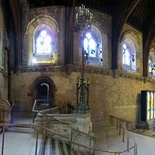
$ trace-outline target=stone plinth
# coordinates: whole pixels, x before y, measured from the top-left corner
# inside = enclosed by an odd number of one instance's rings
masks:
[[[92,132],[92,129],[91,114],[89,113],[85,114],[47,114],[52,117],[47,117],[50,119],[54,118],[58,120],[62,120],[61,121],[66,123],[66,124],[58,123],[59,122],[55,120],[56,123],[52,122],[53,123],[48,125],[53,129],[57,131],[57,129],[60,130],[64,130],[64,127],[66,131],[67,129],[65,128],[69,128],[68,129],[70,133],[71,128],[67,127],[68,126],[67,124],[69,124],[69,126],[75,129],[88,134],[88,133]],[[45,123],[46,125],[46,122],[43,122],[41,123],[41,121],[47,121],[47,119],[42,119],[42,117],[46,117],[41,114],[38,114],[35,120],[35,122],[39,123],[44,124]]]
[[[92,114],[89,113],[85,114],[75,114],[75,117],[77,121],[76,124],[76,129],[77,129],[82,132],[87,133],[87,134],[92,131],[92,128],[91,115]]]

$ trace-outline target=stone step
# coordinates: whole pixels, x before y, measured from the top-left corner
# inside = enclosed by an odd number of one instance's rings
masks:
[[[52,151],[52,155],[60,155],[59,152],[60,152],[59,149],[59,141],[54,139],[51,139],[52,149],[51,153]]]
[[[52,138],[47,138],[45,148],[45,153],[44,151],[45,155],[51,155],[52,150],[51,139]]]
[[[20,127],[10,126],[12,127],[7,127],[6,131],[7,130],[8,131],[15,132],[28,133],[34,133],[35,129],[26,127]]]
[[[77,153],[73,151],[71,151],[71,150],[68,143],[65,141],[60,140],[62,139],[57,139],[51,138],[52,144],[52,153],[50,154],[55,155],[77,155]]]
[[[66,142],[63,142],[59,141],[59,145],[60,155],[68,155],[67,147],[65,143]]]
[[[39,134],[38,141],[37,155],[41,155],[43,154],[43,150],[45,150],[44,153],[44,155],[77,155],[78,153],[78,152],[74,150],[74,151],[70,148],[68,140],[59,136],[53,135],[54,136],[48,135],[48,136],[45,142],[44,140],[44,136],[43,134]],[[8,131],[14,132],[25,133],[31,134],[35,137],[36,135],[35,130],[32,128],[27,128],[23,127],[25,128],[19,127],[10,127],[9,126]],[[81,152],[79,155],[83,155]]]

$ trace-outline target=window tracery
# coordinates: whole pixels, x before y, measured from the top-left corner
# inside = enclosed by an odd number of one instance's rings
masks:
[[[135,46],[131,39],[127,39],[123,42],[122,47],[122,58],[123,70],[129,71],[132,72],[136,72],[137,67],[136,64],[136,55]]]
[[[151,77],[155,77],[155,51],[153,47],[150,51],[148,63],[148,68],[149,76]]]
[[[44,29],[40,31],[39,34],[38,33],[35,37],[35,54],[50,54],[52,51],[52,45],[51,47],[52,43],[51,45],[52,39],[51,35],[48,31]]]
[[[87,32],[84,37],[83,42],[84,49],[85,53],[85,64],[97,66],[101,66],[102,64],[102,49],[101,45],[97,42],[97,40],[95,36],[92,32]]]
[[[52,63],[50,62],[54,61],[54,52],[53,48],[54,44],[52,40],[53,39],[52,36],[53,38],[51,31],[49,30],[45,27],[40,29],[39,29],[35,32],[34,37],[34,41],[33,41],[34,43],[33,48],[34,46],[33,55],[32,63]]]
[[[24,42],[25,48],[23,49],[23,53],[22,58],[23,56],[23,61],[22,63],[29,66],[38,65],[38,66],[45,65],[53,65],[58,64],[58,63],[63,61],[61,58],[61,54],[59,50],[58,52],[58,45],[59,47],[58,40],[58,34],[60,31],[59,26],[56,20],[52,17],[48,15],[44,15],[42,14],[35,17],[35,20],[33,19],[27,24],[24,37]],[[27,54],[24,54],[24,50],[25,52]],[[59,59],[58,57],[59,54]]]

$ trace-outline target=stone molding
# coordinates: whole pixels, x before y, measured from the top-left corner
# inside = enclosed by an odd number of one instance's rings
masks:
[[[58,72],[63,71],[64,71],[64,67],[58,66],[30,66],[26,67],[17,67],[14,72],[12,69],[12,73],[16,73],[16,74],[28,72],[55,72],[60,71]]]
[[[138,75],[130,73],[125,72],[117,69],[113,70],[105,68],[97,67],[89,66],[91,67],[86,66],[85,69],[85,73],[96,74],[109,75],[113,77],[114,78],[119,78],[117,77],[131,79],[135,80],[142,81],[145,83],[147,82],[155,84],[155,79],[149,77],[145,77]],[[16,74],[28,72],[65,72],[69,75],[71,75],[72,72],[80,72],[81,70],[81,66],[71,65],[68,65],[64,66],[28,66],[20,67],[16,68]],[[2,74],[3,70],[0,66],[0,71]],[[13,74],[13,71],[12,72]]]

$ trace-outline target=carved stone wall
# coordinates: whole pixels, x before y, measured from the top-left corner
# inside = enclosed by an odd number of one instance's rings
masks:
[[[68,101],[75,105],[76,99],[76,80],[78,76],[80,76],[81,61],[80,60],[80,35],[76,34],[74,36],[74,45],[73,54],[74,64],[66,66],[63,63],[65,55],[64,50],[64,45],[65,41],[64,36],[64,8],[54,8],[48,7],[40,9],[34,9],[30,10],[26,5],[23,11],[23,38],[24,38],[22,59],[23,65],[17,69],[17,73],[11,73],[11,95],[16,104],[16,111],[31,111],[35,98],[35,92],[31,89],[35,80],[39,77],[39,78],[44,77],[50,78],[53,82],[56,88],[54,95],[55,100],[55,104],[60,108],[60,113],[66,113]],[[143,77],[142,68],[143,68],[142,61],[142,55],[141,51],[142,43],[142,37],[140,33],[133,28],[127,25],[124,27],[122,33],[125,31],[130,30],[130,35],[133,35],[139,38],[137,44],[137,48],[140,52],[138,56],[139,66],[140,69],[138,74],[132,74],[128,72],[121,71],[121,64],[118,70],[111,70],[111,43],[112,39],[111,30],[111,18],[103,14],[97,12],[93,21],[93,25],[96,26],[96,30],[100,30],[104,35],[102,36],[103,42],[104,55],[105,59],[102,61],[105,61],[103,66],[99,67],[85,66],[85,76],[90,78],[90,98],[91,118],[93,125],[101,126],[109,123],[109,115],[111,114],[135,121],[139,119],[140,107],[140,96],[141,90],[155,90],[155,80],[149,78]],[[29,47],[30,40],[27,39],[25,35],[30,35],[26,33],[30,33],[32,29],[27,30],[27,29],[31,20],[33,24],[40,22],[41,18],[37,18],[41,15],[42,17],[44,13],[44,17],[46,22],[51,19],[55,19],[60,27],[59,28],[58,43],[59,41],[58,50],[58,56],[60,59],[60,64],[52,66],[48,65],[40,66],[38,65],[34,66],[28,65],[29,53],[31,52],[30,47],[32,47],[32,41]],[[120,54],[119,57],[119,65],[121,61]]]
[[[143,61],[142,46],[142,36],[141,32],[140,32],[131,26],[127,24],[125,24],[123,28],[121,33],[121,37],[119,47],[119,60],[118,58],[119,69],[123,70],[122,59],[122,44],[124,43],[125,39],[131,39],[134,44],[135,48],[136,70],[136,72],[134,73],[133,71],[133,74],[135,74],[142,76],[143,74]]]
[[[109,123],[109,115],[112,114],[120,117],[124,117],[127,119],[135,121],[139,119],[140,109],[140,96],[141,90],[155,90],[155,82],[145,78],[121,73],[121,72],[116,70],[114,74],[111,70],[98,70],[88,69],[85,77],[90,77],[90,97],[91,117],[93,125],[101,126]],[[32,85],[34,81],[37,77],[42,77],[40,76],[51,78],[54,83],[56,87],[55,97],[55,101],[56,105],[60,108],[60,113],[67,113],[67,104],[69,100],[74,106],[76,99],[76,78],[81,74],[77,71],[74,71],[69,75],[65,73],[67,72],[55,71],[52,72],[25,72],[17,74],[12,74],[12,98],[15,102],[17,106],[16,110],[21,111],[31,111],[34,100],[33,96],[34,92],[29,93]]]
[[[23,37],[23,41],[22,60],[22,65],[26,66],[29,65],[29,66],[33,65],[32,62],[33,48],[33,44],[34,40],[33,39],[35,31],[40,27],[47,26],[52,32],[54,43],[54,50],[56,54],[57,58],[57,62],[58,64],[63,63],[64,53],[64,43],[62,38],[64,38],[64,29],[63,27],[65,26],[64,21],[64,8],[62,7],[47,7],[31,9],[30,10],[28,6],[25,6],[23,9],[23,14],[24,14],[22,22],[23,28],[22,26]],[[59,34],[60,30],[62,32]]]

